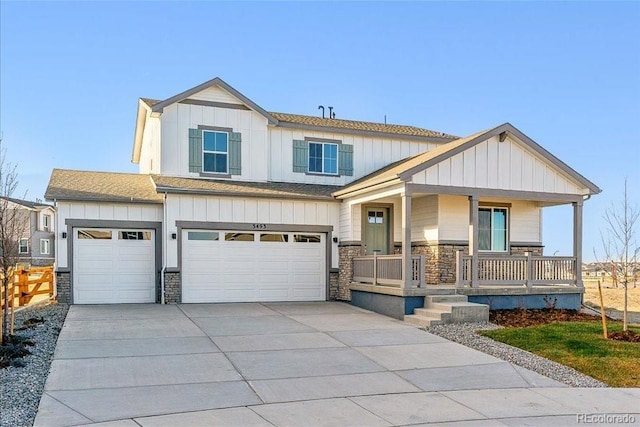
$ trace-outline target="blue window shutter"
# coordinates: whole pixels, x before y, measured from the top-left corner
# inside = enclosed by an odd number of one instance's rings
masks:
[[[237,132],[229,132],[229,174],[234,175],[241,175],[241,133]]]
[[[308,142],[303,140],[293,140],[293,172],[305,173],[307,172],[308,158]]]
[[[339,157],[338,161],[339,167],[339,175],[353,176],[353,145],[345,144],[339,144]]]
[[[189,172],[202,172],[202,134],[201,130],[197,129],[189,129]]]

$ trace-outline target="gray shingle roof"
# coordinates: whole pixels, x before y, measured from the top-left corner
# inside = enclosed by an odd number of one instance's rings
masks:
[[[248,182],[238,181],[171,177],[154,175],[152,178],[159,192],[176,192],[225,195],[235,196],[266,197],[300,199],[329,200],[336,200],[330,195],[341,188],[340,186],[276,182]]]
[[[317,128],[329,128],[338,130],[342,129],[346,130],[368,132],[406,136],[441,139],[445,142],[457,138],[456,136],[440,132],[413,126],[379,123],[373,122],[339,119],[333,119],[296,114],[287,113],[269,112],[269,114],[279,121],[277,123],[299,125],[304,127]],[[151,108],[163,101],[146,98],[140,98],[145,104]]]
[[[156,192],[149,175],[125,173],[102,172],[54,169],[51,176],[45,195],[46,200],[66,200],[145,203],[162,203],[163,197]]]

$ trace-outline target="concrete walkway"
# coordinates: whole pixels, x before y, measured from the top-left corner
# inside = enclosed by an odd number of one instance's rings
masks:
[[[343,303],[316,303],[72,306],[62,329],[35,426],[69,426],[102,423],[109,426],[345,426],[434,425],[486,426],[505,425],[572,425],[578,422],[577,414],[624,414],[635,412],[635,422],[640,424],[640,389],[572,389],[543,376],[391,319]]]

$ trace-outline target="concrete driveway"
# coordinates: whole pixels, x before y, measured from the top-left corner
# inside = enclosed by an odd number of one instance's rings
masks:
[[[425,332],[405,323],[341,303],[308,303],[72,306],[62,329],[35,426],[72,426],[106,422],[110,426],[363,426],[373,426],[462,423],[455,425],[576,425],[578,414],[638,412],[640,397],[639,389],[572,389],[543,376]]]

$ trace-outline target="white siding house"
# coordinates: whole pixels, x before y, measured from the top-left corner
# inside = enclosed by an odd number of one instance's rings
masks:
[[[155,301],[160,302],[286,301],[337,299],[357,301],[363,292],[403,299],[422,298],[434,289],[462,292],[497,283],[519,286],[532,294],[532,284],[569,284],[579,293],[582,200],[601,190],[508,123],[464,138],[417,127],[268,112],[218,77],[165,100],[139,99],[132,159],[139,167],[139,174],[114,174],[54,169],[46,196],[58,209],[57,230],[65,230],[57,251],[59,294],[76,303]],[[571,203],[574,207],[574,256],[568,261],[543,257],[542,212],[546,206]],[[522,275],[535,262],[564,266],[562,277]],[[138,263],[128,262],[128,255],[135,246],[143,253]],[[91,276],[91,271],[109,271],[102,282]],[[509,277],[497,277],[493,266],[500,264]],[[110,240],[101,231],[111,230]]]

